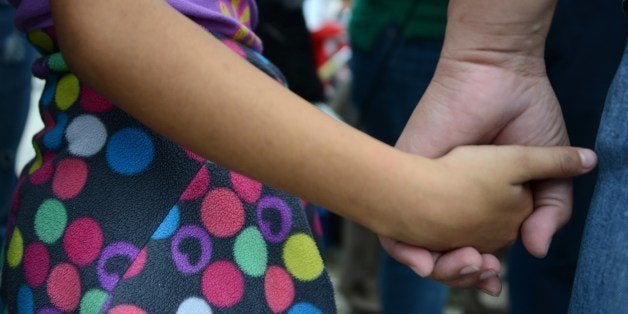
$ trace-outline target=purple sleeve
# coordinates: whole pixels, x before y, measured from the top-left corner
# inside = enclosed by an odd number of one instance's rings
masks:
[[[262,50],[260,39],[251,31],[256,27],[258,12],[255,0],[242,0],[238,1],[228,0],[215,0],[211,1],[203,0],[168,0],[168,3],[177,10],[206,29],[214,33],[221,34],[241,42],[249,46],[258,52]]]
[[[233,33],[238,28],[234,23],[234,18],[242,16],[244,10],[249,10],[250,21],[240,21],[250,29],[254,29],[257,23],[257,9],[255,1],[239,1],[239,5],[236,7],[233,6],[232,1],[224,1],[218,0],[214,1],[198,0],[168,0],[168,3],[177,10],[190,18],[205,28],[209,30],[224,34]]]
[[[8,0],[16,8],[15,17],[15,24],[18,29],[24,32],[29,32],[36,29],[47,27],[52,25],[52,19],[48,0]]]
[[[261,43],[257,37],[252,31],[257,22],[257,9],[255,0],[167,0],[172,7],[211,32],[235,39],[251,47],[257,51],[261,51]],[[49,0],[8,0],[16,9],[15,24],[18,29],[26,33],[53,25],[49,4]]]

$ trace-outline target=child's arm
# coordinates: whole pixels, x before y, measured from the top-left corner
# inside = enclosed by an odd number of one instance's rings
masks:
[[[220,164],[327,207],[341,215],[354,220],[381,234],[434,249],[443,249],[470,244],[490,249],[512,239],[520,222],[531,208],[529,196],[515,180],[521,180],[521,169],[510,169],[512,162],[519,159],[519,152],[508,151],[497,160],[491,154],[481,153],[484,159],[476,160],[475,153],[458,154],[450,159],[474,166],[451,172],[448,161],[437,162],[399,152],[327,117],[231,52],[213,37],[162,1],[146,0],[52,0],[51,5],[61,48],[68,64],[81,80],[116,103],[119,107],[170,139]],[[575,161],[563,170],[551,160],[525,166],[538,170],[545,169],[544,174],[567,176],[585,173],[575,150],[564,149],[546,152],[551,158],[562,156]],[[492,216],[502,217],[508,221],[491,227],[497,234],[491,239],[471,237],[459,239],[454,237],[487,225]],[[486,174],[480,179],[473,168],[482,163],[498,168],[499,175]],[[448,215],[466,211],[461,206],[475,209],[473,224],[466,224],[469,217]],[[514,203],[521,203],[505,215],[496,215]]]

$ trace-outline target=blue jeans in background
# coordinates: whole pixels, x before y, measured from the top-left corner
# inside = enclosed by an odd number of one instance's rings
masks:
[[[360,127],[368,134],[390,145],[394,145],[416,105],[426,89],[434,73],[443,41],[435,40],[405,39],[398,36],[398,28],[391,27],[383,32],[373,48],[367,51],[355,47],[351,65],[353,74],[353,89],[352,100],[362,113]],[[432,280],[421,278],[406,266],[397,262],[382,250],[379,268],[379,290],[382,313],[442,313],[448,297],[448,288]]]
[[[23,37],[13,26],[13,8],[0,2],[0,139],[0,230],[0,241],[4,236],[4,228],[10,204],[11,195],[16,183],[15,166],[15,157],[17,149],[28,113],[31,88],[31,79],[30,66],[34,56],[34,52]]]
[[[628,313],[628,307],[628,44],[622,62],[609,91],[596,144],[596,149],[599,159],[599,176],[592,204],[586,223],[569,311],[574,314],[607,313]]]
[[[559,0],[552,27],[547,40],[546,57],[548,75],[562,108],[571,142],[574,146],[593,148],[600,119],[607,93],[615,72],[623,54],[628,28],[626,17],[618,9],[617,0]],[[572,217],[568,224],[554,236],[548,255],[543,259],[538,259],[530,255],[519,241],[509,250],[508,269],[508,280],[510,284],[510,305],[512,314],[558,314],[567,312],[572,288],[583,230],[588,209],[594,189],[596,173],[574,179],[574,203]],[[625,116],[628,121],[628,112],[624,112]]]

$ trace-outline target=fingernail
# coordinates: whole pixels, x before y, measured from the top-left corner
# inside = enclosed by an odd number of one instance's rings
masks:
[[[581,161],[583,167],[589,169],[587,168],[591,168],[595,166],[597,162],[597,158],[596,154],[592,150],[586,149],[579,149],[578,151]]]
[[[490,270],[492,271],[487,271],[482,273],[479,278],[482,281],[496,276],[497,275],[494,271]]]
[[[545,247],[545,252],[544,256],[546,256],[549,252],[550,247],[552,242],[552,239],[550,239],[547,244],[546,249]]]
[[[420,276],[424,278],[428,276],[430,274],[427,274],[418,270],[417,268],[411,266],[410,269]]]
[[[484,293],[493,297],[499,297],[499,296],[501,293],[501,291],[495,291],[493,292],[486,289],[478,289]]]
[[[466,275],[474,273],[479,271],[480,270],[479,267],[472,265],[471,265],[464,268],[460,271],[460,275]]]

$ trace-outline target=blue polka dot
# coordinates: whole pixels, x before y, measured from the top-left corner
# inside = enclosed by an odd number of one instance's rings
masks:
[[[313,305],[309,303],[305,302],[301,302],[294,305],[289,309],[288,314],[322,314],[322,311],[317,308]]]
[[[136,128],[125,128],[115,133],[111,136],[107,145],[106,158],[109,166],[115,171],[121,174],[128,175],[134,175],[142,172],[146,170],[153,160],[154,156],[154,145],[149,135],[145,132]]]
[[[40,103],[39,103],[42,108],[45,108],[49,106],[52,102],[56,88],[58,77],[55,75],[50,75],[47,79],[47,81],[40,99]]]
[[[18,309],[18,314],[30,314],[34,313],[34,300],[32,291],[25,285],[23,285],[19,288],[17,301]]]
[[[175,205],[168,214],[154,233],[151,238],[154,239],[164,239],[170,237],[174,232],[177,228],[179,224],[180,215],[178,206]]]
[[[55,149],[59,148],[62,142],[64,136],[64,132],[67,126],[68,122],[68,115],[62,113],[57,116],[56,123],[53,129],[46,132],[43,137],[43,142],[45,146],[49,149]]]

